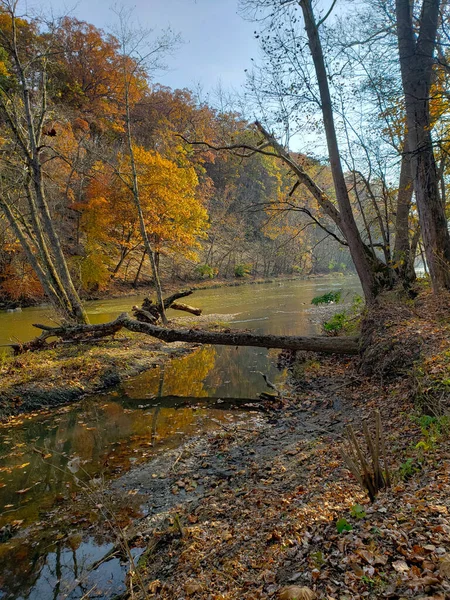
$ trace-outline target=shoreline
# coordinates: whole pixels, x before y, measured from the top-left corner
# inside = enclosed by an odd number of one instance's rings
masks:
[[[421,420],[423,401],[441,400],[443,386],[447,389],[450,349],[449,295],[439,300],[423,293],[407,308],[392,294],[370,313],[363,328],[373,352],[364,349],[362,357],[342,357],[307,354],[285,359],[291,375],[278,400],[271,402],[267,413],[247,413],[241,418],[190,438],[175,448],[157,454],[106,482],[98,496],[117,519],[126,521],[116,559],[126,561],[132,549],[141,554],[124,579],[134,591],[120,596],[121,600],[152,598],[172,600],[188,596],[208,600],[212,589],[229,600],[286,598],[283,591],[291,585],[310,589],[309,598],[333,598],[428,597],[443,600],[450,592],[450,576],[441,565],[450,558],[450,504],[448,480],[450,441],[449,419]],[[374,429],[374,410],[381,412],[392,486],[380,492],[373,504],[346,467],[339,450],[346,446],[345,427],[350,423],[361,440],[364,420]],[[110,530],[102,520],[81,519],[74,507],[86,500],[84,491],[56,510],[66,527],[56,543],[58,548],[70,548],[75,535],[80,540],[92,535],[107,536],[108,543],[114,544],[119,530]],[[142,509],[139,516],[124,512],[132,502]],[[20,543],[20,524],[15,542]],[[54,539],[48,531],[48,545]],[[104,557],[92,564],[103,564]]]
[[[410,307],[401,306],[393,294],[371,313],[363,327],[370,340],[372,352],[366,348],[361,357],[297,356],[291,363],[291,377],[277,406],[265,417],[245,420],[189,442],[175,453],[141,465],[112,482],[110,487],[122,496],[132,493],[147,498],[148,514],[135,524],[133,545],[145,547],[137,567],[144,591],[151,590],[151,597],[170,600],[192,595],[201,600],[208,600],[212,589],[228,600],[287,598],[432,598],[444,600],[450,593],[450,500],[448,483],[450,442],[449,401],[442,407],[442,389],[448,389],[450,345],[449,294],[438,301],[429,294],[421,294]],[[380,491],[373,503],[344,463],[340,450],[348,446],[345,428],[351,424],[363,446],[363,423],[375,430],[375,410],[380,412],[385,437],[391,485]],[[147,598],[146,591],[122,594],[122,600]]]
[[[347,277],[357,275],[354,273],[332,272],[328,273],[309,275],[286,275],[282,274],[265,278],[248,276],[243,278],[223,279],[207,279],[191,281],[182,281],[178,282],[174,281],[167,282],[164,286],[164,293],[171,293],[183,289],[203,290],[220,288],[225,287],[237,287],[245,285],[258,285],[271,283],[275,283],[279,281],[305,281],[326,278],[334,275],[338,278]],[[109,300],[136,296],[148,293],[149,297],[156,292],[154,288],[151,284],[142,284],[135,288],[130,285],[124,285],[119,283],[116,287],[111,288],[102,292],[94,293],[83,296],[82,301],[87,302],[105,300]],[[0,312],[9,312],[20,311],[30,307],[39,308],[44,308],[50,305],[44,301],[24,303],[19,301],[0,301]]]

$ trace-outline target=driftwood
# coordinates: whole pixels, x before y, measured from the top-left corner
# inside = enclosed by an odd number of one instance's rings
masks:
[[[141,307],[133,306],[133,313],[137,320],[147,323],[156,324],[162,316],[161,304],[153,302],[150,298],[145,298]],[[170,308],[190,313],[198,316],[202,314],[202,310],[199,308],[193,307],[183,303],[176,302],[178,299],[183,298],[192,294],[194,290],[190,289],[191,290],[183,290],[175,293],[163,300],[164,309],[166,310]]]
[[[104,324],[94,325],[80,325],[68,326],[64,325],[56,327],[40,324],[33,324],[33,326],[42,331],[41,335],[34,339],[24,344],[11,344],[14,354],[17,355],[27,351],[32,351],[41,349],[45,346],[48,339],[55,338],[64,341],[79,341],[77,342],[99,341],[95,338],[103,338],[108,336],[112,336],[123,328],[122,320],[123,314],[118,319]]]
[[[154,302],[149,298],[145,298],[141,307],[135,306],[132,307],[133,314],[137,320],[146,323],[155,324],[160,320],[162,313],[160,304]],[[193,307],[183,303],[175,302],[180,298],[188,296],[192,294],[194,290],[183,290],[171,295],[163,300],[164,308],[166,310],[170,308],[190,313],[198,316],[202,314],[202,310],[199,308]]]
[[[216,345],[242,346],[310,351],[324,353],[357,354],[359,346],[357,337],[326,337],[286,336],[254,334],[242,331],[224,332],[214,332],[192,329],[176,329],[161,327],[134,319],[123,313],[115,320],[106,324],[52,327],[45,325],[36,324],[35,327],[42,330],[42,334],[37,338],[23,345],[16,344],[12,346],[17,355],[24,351],[41,349],[49,338],[58,338],[63,341],[70,340],[85,340],[113,335],[122,329],[145,334],[169,343],[179,341]]]
[[[191,306],[183,303],[173,302],[170,307],[171,308],[175,310],[177,310],[187,312],[194,315],[199,316],[202,314],[202,309],[194,307]]]

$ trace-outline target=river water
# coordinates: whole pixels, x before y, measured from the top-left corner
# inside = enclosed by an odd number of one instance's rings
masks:
[[[256,348],[204,347],[188,355],[174,359],[162,367],[154,368],[125,382],[107,393],[93,396],[50,413],[17,419],[13,424],[0,426],[0,599],[49,599],[110,598],[124,590],[125,566],[117,559],[105,563],[90,574],[88,567],[104,555],[113,544],[110,532],[70,534],[77,517],[85,532],[87,522],[95,523],[104,511],[100,490],[104,482],[163,452],[181,445],[187,438],[249,416],[239,410],[223,410],[223,399],[255,399],[266,387],[261,373],[276,383],[286,375],[276,369],[277,352]],[[301,335],[316,334],[320,328],[320,319],[311,305],[311,299],[330,290],[344,289],[344,300],[361,291],[356,278],[331,276],[312,280],[300,280],[195,291],[191,303],[202,308],[205,314],[236,314],[232,326],[263,333]],[[0,313],[0,345],[15,339],[26,341],[35,335],[31,323],[52,321],[51,311],[45,307],[25,309],[22,313]],[[140,303],[142,296],[87,303],[90,322],[104,322]],[[118,511],[124,524],[142,514],[139,498],[130,497]],[[84,503],[78,501],[80,488],[94,487],[95,491],[87,496]]]

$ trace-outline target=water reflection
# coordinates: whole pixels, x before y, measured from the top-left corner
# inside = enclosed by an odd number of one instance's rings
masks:
[[[63,598],[74,600],[84,598],[106,598],[125,592],[126,565],[121,563],[118,558],[101,564],[93,573],[89,573],[89,566],[101,560],[114,545],[110,543],[101,544],[98,540],[89,538],[85,541],[78,535],[73,535],[66,542],[57,541],[53,543],[46,540],[37,544],[24,540],[21,547],[11,550],[4,556],[0,555],[2,562],[2,570],[0,576],[0,599],[5,600],[55,600]],[[135,549],[131,552],[136,558],[140,551]]]

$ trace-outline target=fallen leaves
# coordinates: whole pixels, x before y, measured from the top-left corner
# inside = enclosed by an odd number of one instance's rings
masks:
[[[392,563],[392,566],[395,570],[396,571],[400,573],[404,573],[409,572],[410,568],[405,561],[401,560],[397,560]]]

